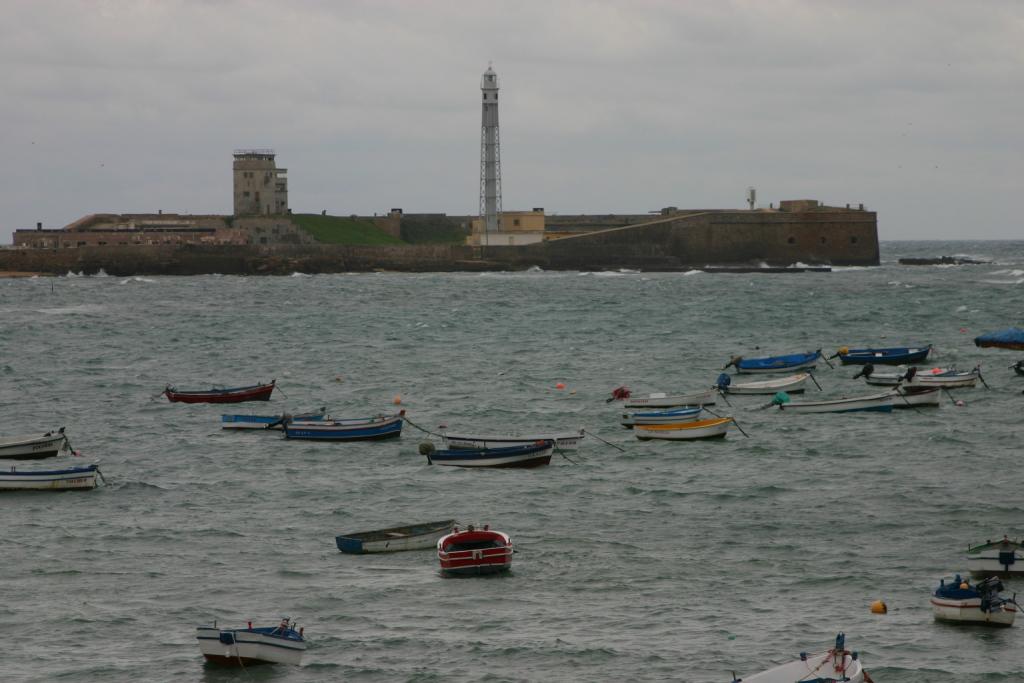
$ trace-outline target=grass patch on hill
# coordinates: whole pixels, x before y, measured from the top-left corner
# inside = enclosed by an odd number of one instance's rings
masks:
[[[394,245],[405,244],[403,241],[388,234],[377,228],[371,220],[355,219],[348,217],[328,216],[313,214],[294,214],[289,216],[295,224],[310,234],[320,243],[347,245]]]

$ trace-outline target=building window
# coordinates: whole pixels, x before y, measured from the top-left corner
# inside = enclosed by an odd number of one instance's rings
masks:
[[[826,237],[822,236],[821,238],[820,236],[820,243],[822,244],[826,244],[827,242],[827,241]]]
[[[514,219],[513,221],[513,225],[517,227],[520,226],[520,219]]]
[[[795,244],[795,237],[790,236],[787,241],[789,245],[790,244]]]
[[[851,244],[855,244],[859,241],[858,240],[857,236],[851,236],[850,238],[850,242]]]

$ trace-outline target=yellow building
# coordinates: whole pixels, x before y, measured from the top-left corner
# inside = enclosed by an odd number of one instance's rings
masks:
[[[509,211],[500,213],[499,230],[488,233],[484,230],[482,219],[477,218],[472,221],[472,232],[467,238],[467,244],[474,246],[518,246],[540,242],[545,239],[545,216],[543,208],[536,208],[530,211]]]

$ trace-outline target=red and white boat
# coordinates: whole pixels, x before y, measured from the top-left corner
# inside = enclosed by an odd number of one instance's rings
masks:
[[[436,545],[442,575],[449,576],[482,575],[508,571],[511,566],[513,551],[512,539],[505,533],[493,530],[487,524],[479,529],[470,524],[467,529],[462,531],[455,527],[453,532],[441,538]]]
[[[208,390],[189,391],[180,390],[168,385],[162,393],[171,402],[198,403],[235,403],[251,401],[269,401],[276,384],[276,379],[268,384],[261,384],[244,387],[230,388],[215,388]]]

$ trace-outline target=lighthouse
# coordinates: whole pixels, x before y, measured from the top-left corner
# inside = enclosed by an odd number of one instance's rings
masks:
[[[492,233],[500,229],[500,218],[502,210],[500,148],[498,105],[498,92],[499,88],[497,76],[490,64],[481,79],[482,107],[480,180],[480,217],[485,233]]]

